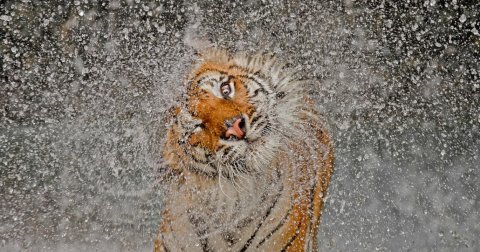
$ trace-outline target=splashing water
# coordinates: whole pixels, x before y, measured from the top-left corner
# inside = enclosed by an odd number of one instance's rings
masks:
[[[0,251],[44,250],[71,251],[95,249],[101,251],[121,250],[150,251],[160,218],[162,195],[157,179],[162,168],[161,152],[165,129],[164,112],[182,97],[185,77],[197,51],[210,46],[225,48],[232,51],[273,52],[290,66],[298,68],[312,83],[310,94],[323,112],[336,144],[336,170],[324,209],[319,237],[321,250],[477,250],[480,246],[479,184],[480,68],[479,4],[428,1],[417,6],[389,1],[367,4],[351,1],[318,3],[314,1],[288,2],[253,1],[245,3],[207,0],[193,5],[179,1],[60,1],[5,1],[0,8],[0,49],[2,53],[0,89]]]

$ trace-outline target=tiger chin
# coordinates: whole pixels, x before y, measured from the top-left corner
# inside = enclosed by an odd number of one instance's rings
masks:
[[[332,144],[321,117],[313,102],[308,96],[305,87],[308,82],[300,80],[297,73],[287,68],[272,56],[263,54],[248,56],[244,54],[232,55],[223,51],[211,50],[204,52],[188,79],[187,94],[182,104],[171,110],[171,124],[167,134],[163,151],[163,159],[171,176],[167,182],[167,192],[158,235],[154,247],[154,251],[317,251],[317,233],[322,207],[333,170],[333,153]]]

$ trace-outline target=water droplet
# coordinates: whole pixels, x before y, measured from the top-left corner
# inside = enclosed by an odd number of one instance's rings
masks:
[[[166,27],[164,23],[163,25],[159,27],[158,31],[161,33],[165,33],[166,31]]]
[[[7,22],[12,20],[12,17],[7,15],[1,15],[0,18],[0,20],[2,20]]]

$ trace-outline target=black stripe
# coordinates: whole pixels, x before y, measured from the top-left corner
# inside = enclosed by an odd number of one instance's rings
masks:
[[[202,77],[198,80],[196,84],[198,85],[199,84],[204,80],[208,78],[210,76],[204,76]]]
[[[297,237],[298,236],[300,232],[296,232],[299,230],[302,223],[301,220],[298,224],[297,228],[295,229],[295,233],[289,240],[286,245],[282,248],[281,252],[287,251],[286,250],[289,246],[290,248],[290,246]]]
[[[254,82],[258,85],[259,85],[261,90],[266,94],[267,94],[267,98],[270,93],[265,89],[264,85],[257,80],[254,76],[255,75],[240,75],[239,77],[248,79]]]
[[[227,172],[223,170],[222,169],[221,176],[222,176],[226,179],[228,180],[232,180],[233,179],[228,172]]]
[[[200,76],[206,73],[207,72],[211,71],[221,73],[219,74],[227,75],[228,77],[228,73],[227,72],[216,69],[210,68],[208,68],[203,71],[195,75],[192,79],[193,80],[194,80]],[[197,83],[198,84],[200,81],[197,82]]]
[[[213,162],[207,161],[198,160],[197,158],[192,155],[188,153],[186,148],[182,148],[182,149],[184,153],[187,157],[191,157],[194,162],[206,165],[208,165],[214,170],[213,172],[209,172],[194,168],[195,167],[187,166],[187,167],[189,170],[198,174],[201,174],[208,177],[216,177],[216,176],[218,173],[218,167]],[[179,141],[177,142],[181,145],[184,145]],[[212,155],[208,154],[207,159]]]
[[[261,118],[263,118],[263,116],[259,115],[257,117],[253,118],[250,124],[252,126]]]
[[[243,219],[238,222],[235,226],[237,230],[240,230],[248,226],[254,219],[251,217],[247,217]]]
[[[202,175],[206,177],[213,178],[217,177],[218,173],[217,171],[205,171],[198,168],[192,167],[193,166],[188,166],[186,167],[190,169],[189,170],[197,174]]]
[[[210,252],[213,251],[210,247],[209,245],[208,238],[202,238],[200,239],[200,243],[202,246],[202,251],[206,252]]]
[[[199,239],[199,241],[202,247],[202,251],[208,252],[213,251],[210,247],[209,245],[208,238],[199,238],[206,234],[207,230],[206,228],[200,229],[199,226],[201,224],[205,225],[205,221],[203,219],[197,218],[197,217],[193,215],[189,215],[188,218],[189,222],[193,225],[195,232]]]
[[[260,122],[255,126],[257,127],[261,127],[266,124],[268,125],[268,118]]]
[[[223,155],[226,156],[233,150],[233,147],[231,146],[227,146],[223,151]]]
[[[196,84],[198,85],[206,79],[211,78],[211,77],[207,75],[208,76],[204,76],[199,79]],[[230,76],[229,76],[225,79],[227,79],[226,83],[227,82],[230,80]],[[220,82],[222,82],[222,77],[220,77],[220,79],[218,81]],[[225,72],[221,72],[219,73],[227,75],[226,74]],[[215,78],[215,81],[217,81],[217,80]],[[213,88],[213,85],[212,86]]]
[[[224,240],[226,242],[228,247],[231,247],[236,244],[239,240],[234,233],[230,232],[226,232],[222,234],[223,241]]]
[[[218,174],[218,172],[216,171],[209,172],[193,167],[189,165],[190,166],[186,166],[190,171],[200,175],[202,175],[206,177],[213,178],[217,176]]]
[[[271,132],[272,130],[271,128],[272,124],[268,121],[266,125],[262,128],[261,132],[261,136],[264,136]]]
[[[231,166],[232,160],[238,156],[237,153],[231,152],[234,148],[233,146],[229,146],[227,154],[226,154],[222,156],[222,164],[220,165],[225,166]],[[222,174],[226,175],[225,176],[225,178],[232,179],[232,176],[231,178],[228,172],[228,169],[222,169]],[[234,153],[230,155],[228,155],[230,153]],[[229,168],[231,167],[227,167]]]
[[[264,222],[270,214],[272,210],[277,204],[283,190],[283,186],[279,189],[279,193],[276,196],[274,201],[270,207],[268,209],[266,213],[263,217],[260,222],[257,226],[255,230],[251,236],[247,241],[240,251],[243,252],[251,245],[252,241],[255,237],[260,228],[263,224]]]
[[[208,156],[204,157],[208,160],[207,161],[200,160],[197,158],[196,158],[193,154],[188,156],[191,156],[194,161],[198,163],[205,164],[210,164],[210,161],[208,159]],[[194,146],[192,145],[192,147],[196,147]],[[184,154],[188,155],[187,153]]]
[[[167,252],[171,251],[171,250],[167,248],[164,242],[162,242],[162,246],[165,252]]]
[[[257,249],[260,246],[268,239],[277,231],[282,227],[288,218],[292,209],[293,209],[294,204],[292,204],[285,215],[280,221],[278,225],[264,238],[261,240],[257,246]]]
[[[276,95],[276,98],[279,99],[281,99],[285,97],[286,95],[286,93],[282,91],[280,93],[279,91]]]
[[[254,98],[258,95],[260,91],[266,94],[268,94],[264,88],[259,88],[255,90],[253,95],[249,96],[250,100],[252,98]]]
[[[167,248],[165,244],[165,240],[162,233],[160,233],[161,244],[163,249],[165,252],[169,252],[171,250]],[[170,226],[171,228],[171,225]]]
[[[257,124],[256,125],[252,123],[251,122],[251,127],[255,127],[254,126],[258,128],[261,127],[266,128],[270,126],[271,126],[271,124],[269,120],[269,116],[265,116],[261,118],[265,119],[263,120]],[[255,120],[255,121],[259,121],[257,120],[259,119]],[[267,125],[264,125],[265,124]]]
[[[266,121],[267,121],[267,122],[265,126],[263,127],[266,128],[271,128],[272,127],[272,123],[268,120],[268,117]]]
[[[207,160],[208,161],[203,161],[198,159],[193,155],[188,153],[186,148],[183,148],[184,153],[186,156],[190,156],[192,159],[194,161],[198,163],[205,164],[211,164],[211,162]],[[190,145],[190,146],[195,147],[194,145]],[[212,167],[215,168],[217,167]]]
[[[235,160],[234,163],[233,167],[236,171],[246,173],[246,172],[250,170],[248,170],[246,165],[246,161],[244,157],[242,157]]]

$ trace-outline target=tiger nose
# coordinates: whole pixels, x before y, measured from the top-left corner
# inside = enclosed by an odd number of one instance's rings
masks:
[[[226,127],[227,125],[227,130],[225,134],[225,136],[227,139],[232,136],[234,136],[238,139],[243,139],[245,136],[246,132],[246,128],[245,119],[242,117],[237,117],[230,120],[225,121]]]

